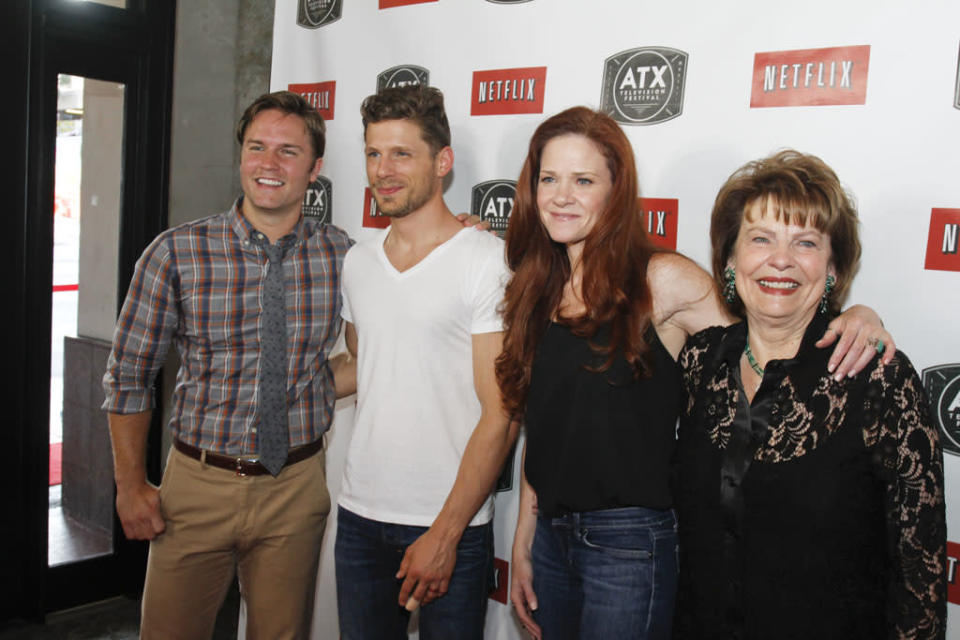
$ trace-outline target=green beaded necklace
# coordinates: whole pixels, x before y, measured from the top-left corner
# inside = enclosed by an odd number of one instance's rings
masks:
[[[749,364],[755,373],[762,378],[764,374],[764,369],[760,367],[759,363],[754,356],[751,349],[749,345],[749,341],[748,340],[744,348],[744,352],[747,358]]]

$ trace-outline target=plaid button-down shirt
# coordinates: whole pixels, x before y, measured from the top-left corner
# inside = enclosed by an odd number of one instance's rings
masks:
[[[173,228],[156,237],[138,262],[116,328],[112,350],[103,380],[106,397],[102,409],[123,415],[153,409],[153,384],[172,340],[182,359],[173,395],[170,427],[175,437],[191,445],[227,455],[248,455],[258,453],[257,385],[260,372],[261,303],[268,261],[254,234],[259,233],[239,214],[240,200],[230,211]],[[288,362],[287,393],[290,446],[295,447],[315,441],[330,427],[336,393],[327,357],[339,334],[341,305],[340,282],[343,259],[352,241],[341,229],[305,218],[297,225],[283,259],[286,296]]]

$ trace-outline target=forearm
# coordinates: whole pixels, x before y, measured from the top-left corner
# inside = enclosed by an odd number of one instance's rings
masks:
[[[147,438],[152,418],[152,410],[138,413],[128,414],[107,413],[111,437],[114,465],[115,480],[118,490],[146,483],[145,459]]]
[[[507,420],[503,417],[484,414],[478,423],[465,449],[455,481],[442,509],[431,527],[443,534],[445,538],[458,540],[478,510],[490,494],[507,456],[517,437],[518,424]]]
[[[536,528],[537,508],[537,498],[533,488],[529,485],[524,472],[525,451],[526,445],[524,445],[521,464],[521,478],[518,516],[513,547],[514,553],[521,551],[526,554],[530,552]]]
[[[343,398],[356,393],[357,387],[357,363],[355,358],[348,352],[343,352],[330,359],[330,365],[334,378],[334,382],[337,399]]]
[[[884,369],[889,385],[885,393],[884,428],[881,433],[889,434],[878,445],[888,457],[895,452],[896,460],[885,460],[896,473],[895,481],[888,485],[887,505],[888,531],[896,532],[895,548],[891,571],[894,582],[894,602],[890,603],[889,610],[895,612],[896,636],[908,638],[942,638],[945,632],[947,587],[947,570],[943,464],[937,429],[928,410],[922,382],[913,368],[897,358],[892,364]]]

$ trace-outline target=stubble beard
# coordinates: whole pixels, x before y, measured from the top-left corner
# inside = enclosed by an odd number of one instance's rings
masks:
[[[432,196],[431,189],[427,188],[422,191],[416,190],[410,190],[407,198],[405,202],[399,202],[391,203],[383,201],[377,194],[376,189],[372,189],[376,200],[378,208],[381,214],[390,218],[399,219],[407,216],[421,208],[428,203]]]

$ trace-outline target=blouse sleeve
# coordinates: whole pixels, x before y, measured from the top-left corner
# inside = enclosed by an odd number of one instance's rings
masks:
[[[892,562],[891,582],[888,588],[888,616],[891,638],[928,639],[944,638],[946,625],[946,531],[942,453],[936,429],[932,421],[927,398],[918,375],[904,355],[899,354],[892,364],[877,369],[877,374],[884,378],[880,438],[880,450],[888,471],[886,510],[889,550]],[[867,403],[879,401],[868,392]]]
[[[691,336],[682,349],[677,360],[682,372],[683,397],[682,402],[682,409],[685,414],[689,415],[693,408],[697,395],[701,388],[704,366],[706,355],[711,346],[717,344],[723,332],[723,327],[712,327],[703,330]]]

